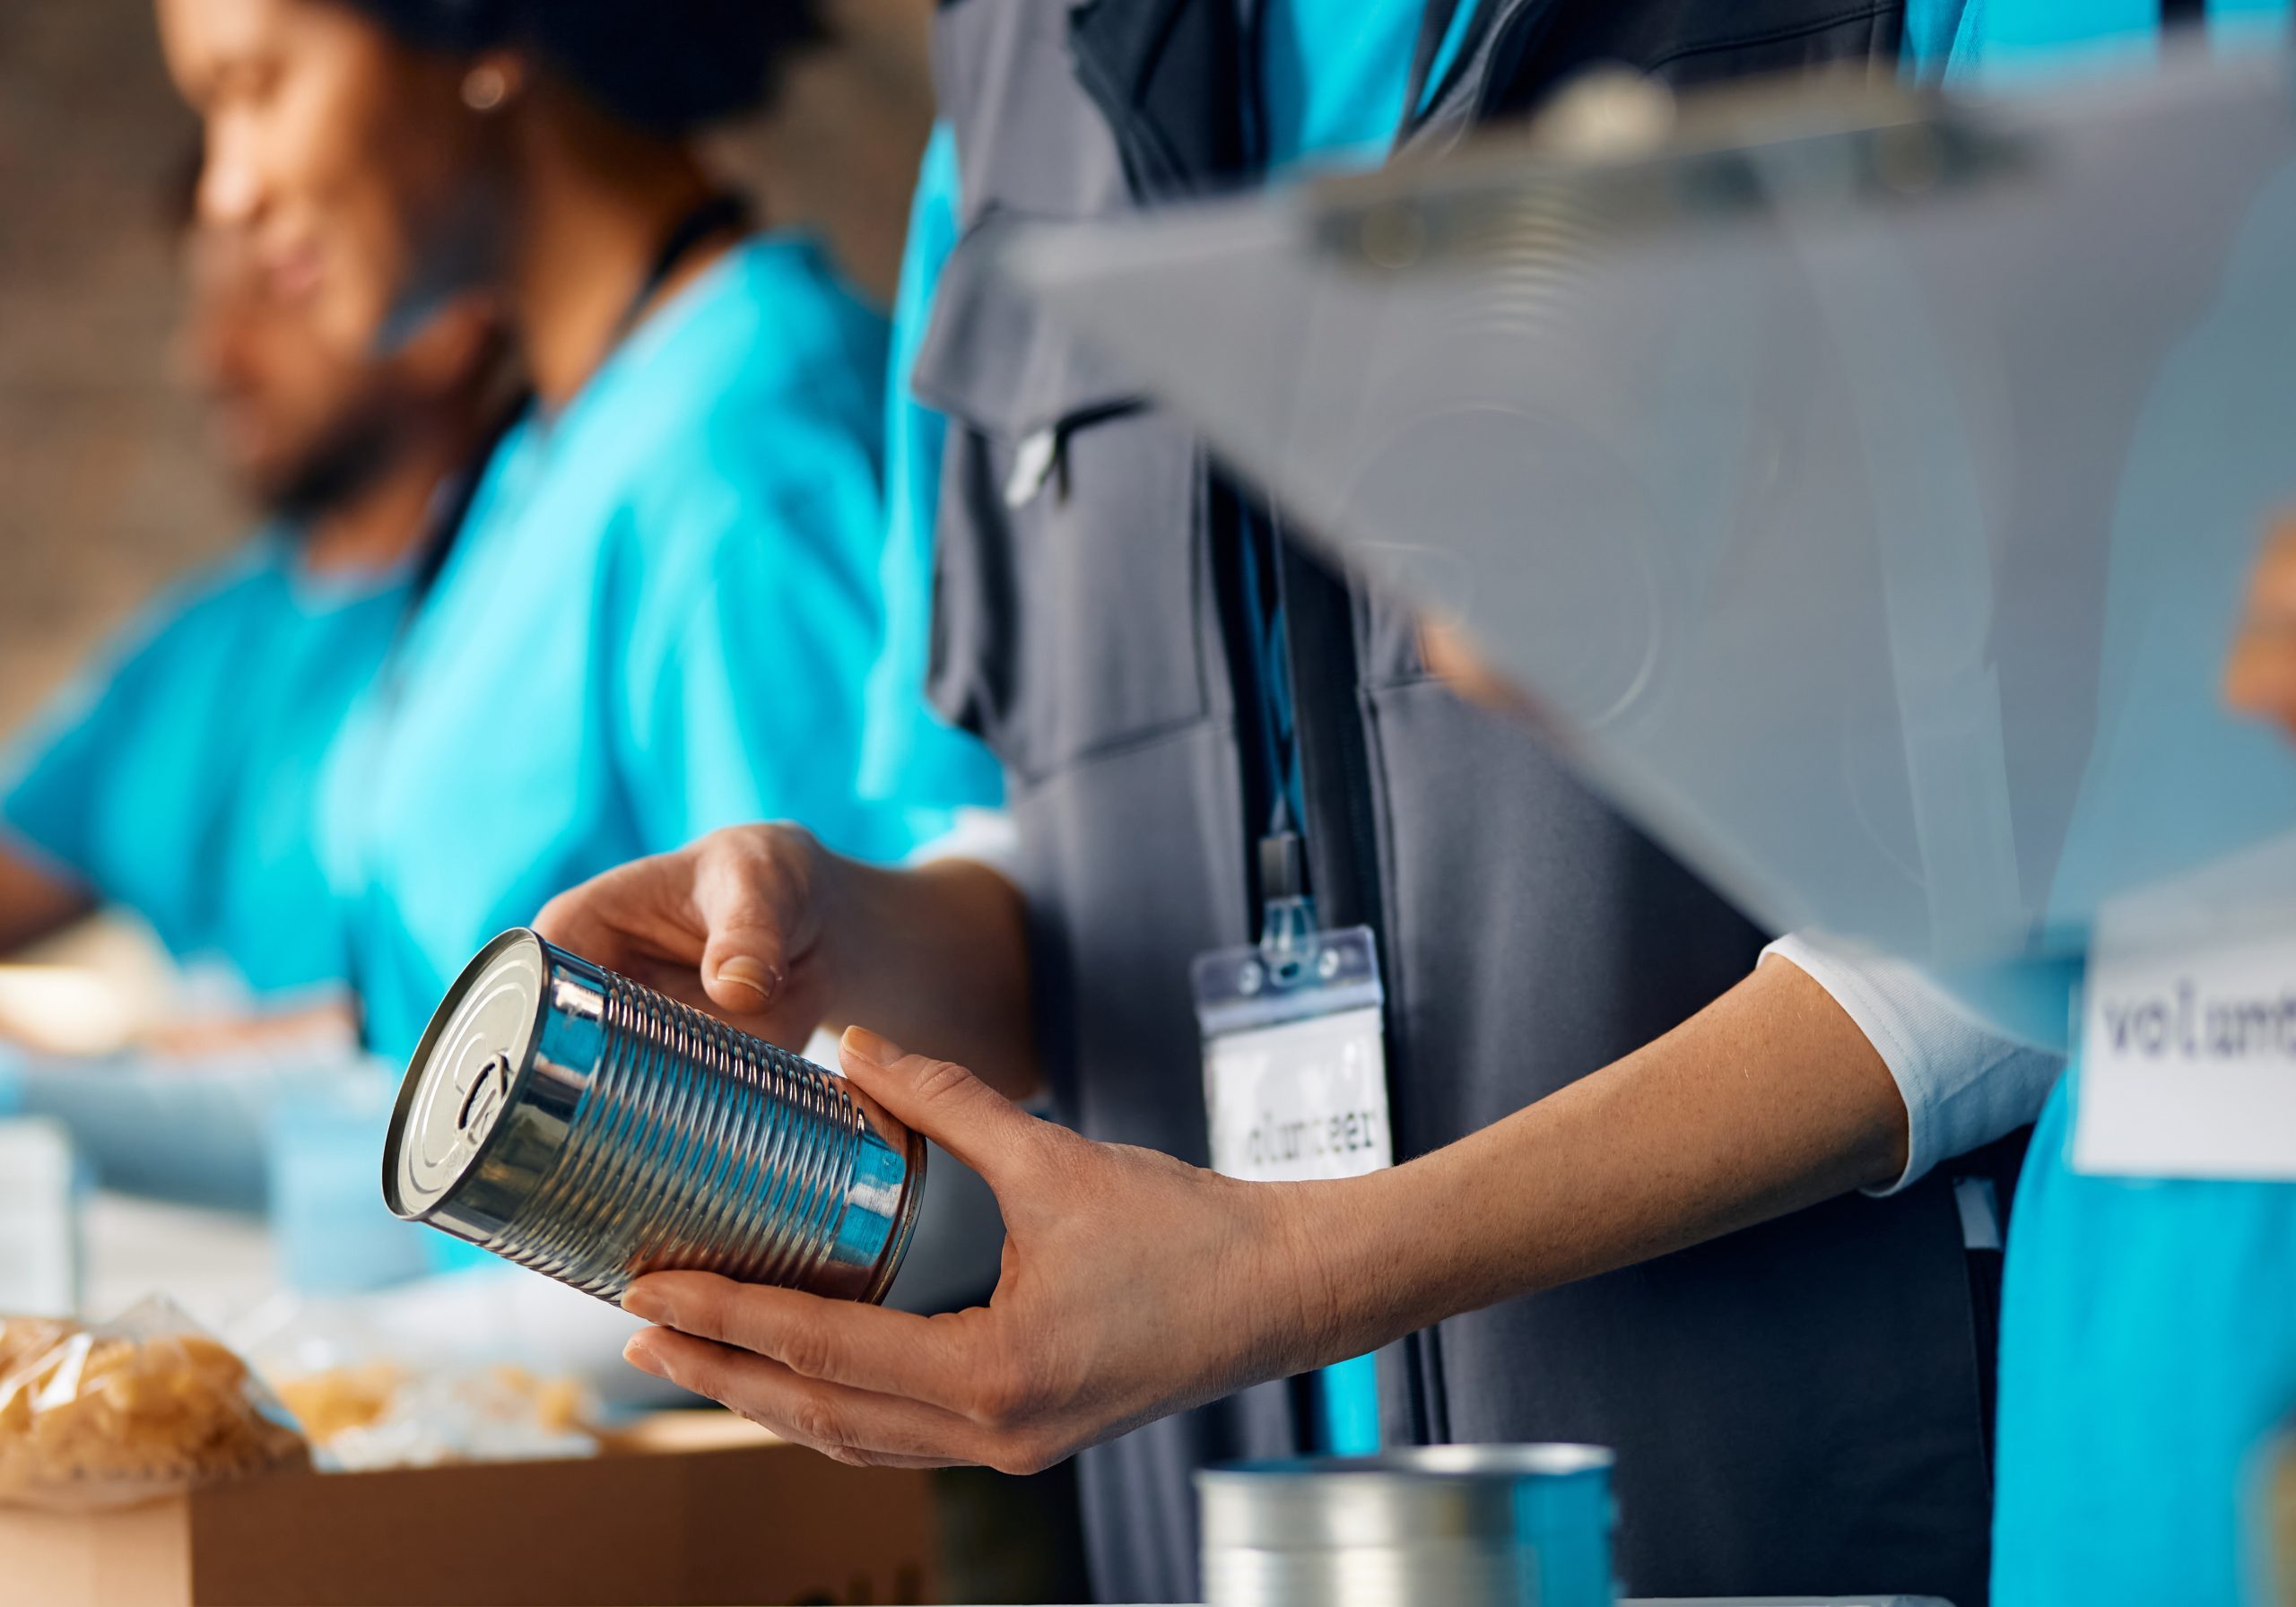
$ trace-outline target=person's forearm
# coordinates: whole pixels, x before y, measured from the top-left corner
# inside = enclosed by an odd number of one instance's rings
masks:
[[[963,1069],[858,1033],[843,1045],[846,1073],[899,1119],[942,1142],[991,1185],[1006,1227],[1003,1277],[990,1303],[933,1319],[691,1273],[660,1273],[632,1287],[624,1307],[659,1326],[631,1342],[632,1362],[843,1460],[920,1465],[959,1461],[1028,1472],[1162,1415],[1369,1350],[1465,1310],[1654,1255],[1896,1174],[1907,1145],[1905,1113],[1889,1071],[1829,995],[1796,966],[1767,967],[1678,1032],[1474,1137],[1401,1168],[1346,1182],[1283,1186],[1232,1180],[1146,1150],[1095,1142],[1026,1116]]]
[[[828,1001],[826,1026],[837,1032],[856,1024],[978,1071],[980,1075],[1009,1098],[1024,1100],[1037,1092],[1039,1078],[1029,1005],[1029,971],[1024,900],[1002,873],[976,861],[952,857],[909,869],[886,869],[840,861],[855,918],[841,924],[857,951],[839,956],[828,970],[839,979],[839,993]]]
[[[1831,996],[1795,966],[1773,962],[1668,1036],[1483,1131],[1394,1170],[1346,1183],[1303,1185],[1300,1255],[1309,1267],[1307,1299],[1330,1358],[1357,1352],[1459,1313],[1657,1256],[1862,1188],[1888,1183],[1902,1172],[1909,1138],[1908,1112],[1887,1065]]]
[[[4,958],[68,926],[93,908],[93,899],[83,887],[58,877],[0,846],[0,958]]]

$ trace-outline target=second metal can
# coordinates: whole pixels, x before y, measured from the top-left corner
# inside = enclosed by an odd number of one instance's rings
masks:
[[[381,1181],[390,1209],[613,1302],[643,1273],[689,1269],[861,1301],[881,1301],[897,1273],[914,1227],[925,1166],[925,1143],[834,1074],[517,929],[496,938],[471,962],[436,1012],[404,1078],[387,1141]]]
[[[1201,1506],[1204,1587],[1207,1607],[1595,1607],[1613,1603],[1612,1454],[1603,1448],[1575,1445],[1457,1446],[1408,1449],[1370,1457],[1266,1461],[1219,1466],[1196,1475]]]

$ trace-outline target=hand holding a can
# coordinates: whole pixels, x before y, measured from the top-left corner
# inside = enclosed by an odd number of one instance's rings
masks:
[[[1098,1143],[1025,1114],[961,1067],[905,1054],[869,1032],[848,1032],[842,1059],[850,1081],[901,1122],[934,1138],[995,1189],[1008,1228],[1002,1277],[989,1306],[931,1318],[690,1273],[657,1273],[631,1286],[623,1306],[657,1326],[632,1339],[625,1353],[635,1366],[722,1403],[786,1438],[848,1464],[910,1466],[979,1464],[1014,1472],[1039,1470],[1155,1418],[1348,1354],[1332,1286],[1310,1249],[1308,1186],[1240,1183],[1149,1151]],[[1314,1232],[1344,1231],[1322,1200]]]
[[[1017,1098],[1032,1093],[1037,1072],[1027,1002],[1028,967],[1021,897],[1000,872],[973,861],[952,857],[910,870],[874,866],[832,853],[804,828],[783,822],[722,829],[677,851],[621,865],[552,900],[533,923],[542,937],[752,1036],[798,1050],[815,1030],[866,1020],[1005,1073],[998,1087]]]
[[[824,1018],[833,958],[825,951],[823,914],[836,907],[835,892],[821,884],[834,879],[838,862],[802,827],[770,824],[719,831],[678,850],[622,865],[551,901],[533,924],[542,937],[752,1035],[790,1048],[801,1047]]]
[[[1149,1151],[1100,1142],[1031,1116],[961,1066],[905,1054],[865,1031],[848,1033],[843,1059],[849,1084],[908,1130],[932,1139],[990,1185],[1008,1230],[1000,1281],[988,1306],[930,1318],[695,1273],[656,1272],[627,1286],[624,1307],[657,1326],[633,1338],[625,1354],[639,1368],[721,1402],[788,1438],[849,1463],[913,1466],[968,1464],[1031,1472],[1163,1415],[1364,1352],[1462,1312],[1656,1256],[1899,1175],[1905,1166],[1905,1108],[1884,1064],[1820,985],[1795,966],[1767,964],[1682,1029],[1481,1131],[1394,1168],[1345,1179],[1278,1184],[1236,1181]]]

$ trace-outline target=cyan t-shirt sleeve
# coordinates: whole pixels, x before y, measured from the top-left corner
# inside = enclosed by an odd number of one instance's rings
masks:
[[[111,892],[97,830],[103,798],[146,748],[138,733],[152,694],[165,684],[165,659],[188,613],[188,600],[178,594],[152,608],[120,633],[65,686],[0,755],[0,828],[8,840],[44,865],[102,892]],[[166,794],[165,777],[146,777]]]
[[[862,760],[861,788],[865,796],[881,801],[923,800],[922,809],[944,818],[949,806],[994,805],[1002,798],[1002,774],[992,755],[974,738],[943,721],[926,701],[935,549],[946,420],[915,398],[909,379],[929,327],[940,274],[960,236],[959,178],[953,133],[943,123],[935,129],[921,167],[894,312],[886,403],[886,529],[879,569],[884,611],[884,645],[869,679],[867,731]],[[931,820],[918,828],[929,836]]]
[[[100,770],[105,746],[99,735],[104,712],[102,696],[77,682],[57,697],[0,759],[0,846],[15,849],[45,869],[83,882],[93,882],[87,829],[91,804],[100,786]]]

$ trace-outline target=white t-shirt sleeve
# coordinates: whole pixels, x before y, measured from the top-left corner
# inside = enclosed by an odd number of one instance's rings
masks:
[[[1020,841],[1013,818],[1006,809],[985,806],[965,806],[956,809],[951,828],[940,836],[918,846],[908,856],[906,863],[912,867],[953,859],[966,859],[983,864],[1017,883]]]
[[[1885,1195],[1907,1188],[1940,1163],[1990,1142],[2036,1119],[2065,1064],[2063,1055],[2005,1036],[1976,1020],[1915,968],[1807,932],[1791,934],[1769,946],[1761,958],[1787,960],[1818,982],[1853,1020],[1884,1060],[1908,1109],[1909,1134],[1907,1169],[1894,1183],[1871,1193]]]
[[[1020,837],[1013,818],[1007,809],[979,806],[961,807],[949,831],[916,847],[905,861],[911,867],[961,858],[987,866],[1015,884],[1019,882]],[[1023,1103],[1022,1108],[1033,1115],[1052,1118],[1055,1108],[1048,1089]]]

